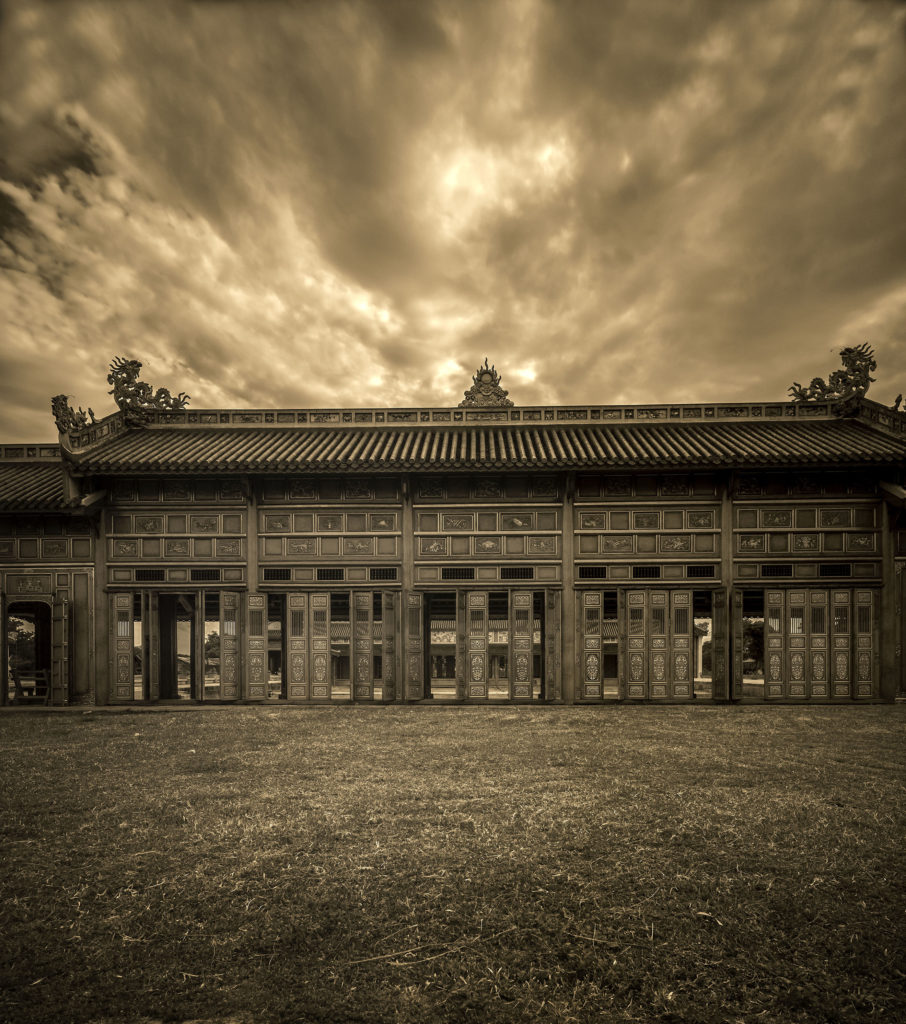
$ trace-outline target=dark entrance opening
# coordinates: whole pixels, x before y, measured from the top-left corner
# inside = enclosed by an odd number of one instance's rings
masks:
[[[765,596],[763,590],[743,590],[742,595],[742,675],[738,691],[742,697],[765,699]],[[779,631],[779,618],[775,624]]]
[[[456,671],[457,612],[455,592],[426,593],[425,599],[428,630],[428,670],[425,696],[440,700],[453,700],[457,698]]]
[[[49,604],[36,602],[13,602],[8,606],[6,621],[8,648],[8,679],[7,700],[12,703],[45,702],[49,701],[51,662],[51,609]]]
[[[163,594],[159,596],[160,674],[160,699],[201,699],[196,652],[197,642],[195,594]]]
[[[286,612],[286,595],[272,593],[267,595],[267,698],[272,699],[286,699],[287,691],[286,673],[285,636],[284,624]]]

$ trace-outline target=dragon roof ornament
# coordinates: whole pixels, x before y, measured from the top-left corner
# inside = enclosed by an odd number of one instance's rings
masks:
[[[126,426],[144,426],[152,417],[152,413],[159,410],[184,410],[190,397],[184,391],[173,397],[167,388],[152,389],[150,385],[138,379],[143,364],[138,360],[115,357],[110,364],[107,382],[113,386],[110,392],[123,415]],[[87,413],[83,409],[74,410],[70,404],[68,396],[62,394],[52,397],[52,410],[58,431],[63,434],[81,429],[97,422],[94,412],[90,407]]]
[[[167,388],[159,388],[155,391],[146,383],[138,379],[142,366],[140,361],[116,356],[110,365],[107,383],[114,385],[110,393],[119,408],[124,413],[124,420],[127,426],[141,426],[149,421],[151,412],[159,410],[180,410],[185,408],[189,400],[189,394],[182,392],[173,397]]]
[[[508,391],[500,386],[500,376],[493,365],[489,366],[487,357],[483,366],[480,365],[473,377],[473,386],[464,393],[464,399],[459,403],[459,407],[509,407],[514,405],[513,401],[508,398]]]
[[[846,415],[859,402],[875,379],[869,374],[877,368],[873,350],[867,342],[860,345],[843,348],[839,353],[844,369],[837,370],[830,374],[826,382],[822,377],[814,377],[806,388],[795,381],[788,390],[793,402],[827,401],[838,403],[834,411],[841,415]]]

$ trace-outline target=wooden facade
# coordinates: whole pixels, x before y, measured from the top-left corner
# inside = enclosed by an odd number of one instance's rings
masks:
[[[154,411],[135,424],[123,412],[61,432],[59,445],[4,445],[0,462],[0,583],[2,587],[4,702],[55,704],[196,701],[561,703],[737,701],[840,702],[889,701],[906,694],[903,653],[906,546],[906,416],[863,399],[843,413],[831,402],[719,405],[520,408],[504,404],[450,409],[231,410]]]

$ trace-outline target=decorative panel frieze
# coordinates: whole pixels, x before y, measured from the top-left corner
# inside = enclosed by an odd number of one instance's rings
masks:
[[[534,559],[557,559],[560,555],[560,538],[559,533],[561,512],[557,509],[501,509],[492,507],[479,509],[419,510],[416,515],[416,537],[415,554],[417,560],[455,559],[462,558],[493,559],[530,556]]]
[[[877,557],[879,552],[879,537],[877,527],[877,506],[863,503],[850,506],[791,505],[776,507],[741,504],[734,509],[734,552],[739,555],[787,557],[791,555],[824,557],[836,562],[843,556],[857,556]],[[808,573],[800,569],[797,574],[804,576]],[[871,574],[858,570],[863,575]]]

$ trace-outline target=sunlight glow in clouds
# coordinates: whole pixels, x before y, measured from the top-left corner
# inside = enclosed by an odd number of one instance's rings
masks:
[[[149,382],[192,394],[192,407],[457,404],[486,355],[516,404],[780,399],[791,381],[830,373],[841,345],[870,341],[880,365],[870,397],[889,402],[906,387],[906,200],[901,179],[906,160],[906,6],[893,0],[711,2],[492,0],[484,4],[355,0],[341,4],[179,3],[20,2],[9,5],[0,27],[0,413],[5,441],[53,439],[49,397],[62,391],[101,415],[111,410],[105,367],[117,353],[142,359]]]

